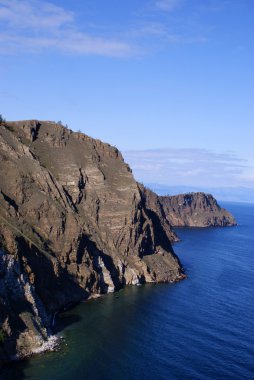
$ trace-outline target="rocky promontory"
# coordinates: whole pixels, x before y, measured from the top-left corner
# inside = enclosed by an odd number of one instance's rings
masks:
[[[126,285],[136,285],[148,282],[174,282],[185,278],[182,266],[172,247],[172,243],[179,240],[172,226],[190,226],[231,225],[235,224],[233,217],[219,206],[211,196],[200,193],[180,195],[176,197],[160,197],[135,181],[130,168],[124,161],[118,149],[81,133],[73,132],[57,123],[31,120],[15,122],[0,122],[0,362],[23,357],[47,350],[54,350],[59,340],[52,334],[52,321],[58,311],[92,297],[116,291]]]
[[[80,133],[75,133],[56,123],[34,121],[2,122],[0,126],[0,301],[0,360],[23,357],[47,349],[53,349],[55,341],[51,329],[51,322],[55,313],[68,305],[82,301],[90,297],[115,291],[126,285],[150,282],[171,282],[178,281],[184,277],[182,267],[171,246],[171,241],[176,240],[176,236],[168,222],[164,220],[147,201],[144,188],[135,181],[130,168],[123,160],[121,153],[114,147]]]
[[[200,192],[195,193],[190,193],[173,196],[160,196],[159,201],[163,208],[166,218],[171,225],[175,227],[219,227],[232,226],[236,225],[236,221],[230,212],[220,207],[215,198],[211,194],[207,194]]]

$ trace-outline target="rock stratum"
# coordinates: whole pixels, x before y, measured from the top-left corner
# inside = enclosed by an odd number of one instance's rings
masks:
[[[33,121],[5,122],[0,127],[0,319],[0,357],[22,357],[52,347],[53,343],[51,325],[52,316],[67,305],[82,301],[92,296],[112,292],[126,285],[150,282],[173,282],[184,278],[182,267],[172,248],[171,241],[178,240],[168,221],[161,221],[160,216],[149,205],[143,188],[134,179],[131,171],[116,148],[80,133],[75,133],[57,124],[50,122]]]
[[[115,291],[126,285],[135,285],[147,282],[174,282],[185,278],[181,264],[173,250],[172,243],[179,240],[171,225],[190,225],[189,213],[194,214],[207,207],[214,213],[209,204],[199,203],[200,195],[195,200],[189,212],[180,198],[170,197],[160,197],[135,181],[130,168],[124,161],[121,154],[116,148],[80,133],[73,132],[56,123],[32,120],[15,122],[1,122],[0,127],[0,362],[56,348],[57,340],[51,329],[55,313],[69,306],[95,296]]]
[[[215,198],[211,194],[207,194],[200,192],[195,193],[190,193],[173,196],[160,196],[159,200],[164,210],[167,219],[170,224],[175,227],[217,227],[234,226],[236,225],[236,221],[230,212],[219,206]]]

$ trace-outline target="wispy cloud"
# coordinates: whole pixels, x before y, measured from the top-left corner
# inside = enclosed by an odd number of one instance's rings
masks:
[[[19,0],[0,0],[0,20],[7,22],[8,26],[16,27],[24,29],[31,28],[39,30],[49,28],[54,30],[58,28],[74,21],[74,15],[73,13],[53,4],[47,2],[32,0],[27,0],[23,1]]]
[[[136,37],[147,38],[151,39],[151,37],[157,38],[166,44],[186,44],[203,43],[207,42],[207,38],[204,36],[189,34],[189,35],[177,33],[173,33],[168,26],[160,22],[147,22],[135,27],[135,31],[132,31],[132,35]]]
[[[139,11],[134,14],[131,10],[126,16],[126,22],[121,26],[111,23],[107,20],[103,25],[96,21],[92,21],[93,27],[85,23],[80,24],[77,15],[67,8],[53,4],[52,0],[0,0],[0,55],[7,54],[41,53],[47,51],[57,53],[63,53],[81,55],[97,55],[119,57],[127,57],[138,56],[153,52],[159,49],[164,49],[173,44],[198,44],[207,42],[206,25],[205,27],[200,19],[196,25],[191,16],[185,19],[185,8],[187,4],[187,0],[149,0],[144,8],[141,2]],[[207,10],[219,7],[219,0],[207,0],[206,6]],[[174,10],[182,10],[181,17],[175,18]],[[193,7],[198,15],[202,7],[197,5]],[[222,0],[224,8],[228,0]],[[85,1],[83,7],[86,7]]]
[[[244,173],[239,176],[242,181],[246,182],[250,185],[254,187],[254,171],[251,173]]]
[[[232,6],[232,0],[210,0],[210,1],[206,3],[204,2],[202,5],[202,9],[209,12],[220,12],[231,6]]]
[[[144,8],[135,24],[129,31],[129,35],[146,44],[153,48],[156,46],[160,49],[173,45],[202,44],[208,42],[208,36],[210,28],[203,24],[203,19],[196,21],[201,12],[201,5],[194,4],[192,13],[188,12],[188,17],[186,17],[186,9],[189,3],[185,0],[150,0]],[[179,10],[181,12],[176,15],[174,11]],[[209,2],[213,0],[206,0]]]
[[[61,51],[66,53],[85,54],[103,55],[108,56],[126,56],[134,54],[134,47],[123,41],[116,39],[109,39],[92,35],[81,31],[76,26],[74,13],[51,3],[37,0],[0,0],[0,21],[2,25],[0,32],[0,39],[1,47],[0,54],[7,54],[19,52],[39,52],[46,49],[51,49],[54,51]]]
[[[168,12],[170,12],[176,9],[182,2],[182,0],[156,0],[155,3],[155,7],[156,5],[157,9]]]
[[[127,151],[123,153],[126,160],[132,168],[135,176],[138,180],[147,183],[151,182],[169,185],[216,186],[228,186],[243,185],[250,186],[253,182],[253,178],[245,174],[249,168],[247,161],[230,153],[216,153],[211,151],[199,149],[175,149],[160,149],[137,151]]]

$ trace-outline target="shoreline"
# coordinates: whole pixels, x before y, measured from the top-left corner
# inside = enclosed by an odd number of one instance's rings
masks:
[[[37,336],[37,347],[32,349],[24,355],[18,354],[11,356],[5,361],[0,364],[0,370],[6,366],[7,366],[14,362],[21,362],[27,360],[36,356],[45,354],[48,352],[56,352],[60,350],[62,345],[65,341],[64,337],[56,335],[52,333],[47,340],[43,341],[41,337]],[[58,314],[63,313],[73,308],[79,304],[99,299],[107,295],[109,293],[103,294],[94,293],[90,295],[87,299],[82,300],[78,303],[68,304],[62,308],[57,311],[53,313],[52,318],[51,327],[53,330],[56,323],[56,319]],[[155,282],[157,281],[151,282],[155,285],[161,283],[165,283],[172,284],[177,283],[187,278],[186,274],[183,273],[177,277],[174,281],[162,282]],[[130,286],[136,286],[145,285],[148,283],[143,283],[145,284],[129,285]],[[38,343],[40,340],[42,344],[38,345]],[[116,291],[113,293],[117,293],[120,289]],[[125,286],[121,289],[123,289],[127,286]]]

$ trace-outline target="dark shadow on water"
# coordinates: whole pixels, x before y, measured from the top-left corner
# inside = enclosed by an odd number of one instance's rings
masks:
[[[28,366],[29,368],[29,360],[21,360],[23,361],[9,363],[9,364],[4,365],[4,367],[0,369],[0,380],[21,380],[25,379],[25,370]]]
[[[67,327],[74,324],[79,322],[80,320],[81,322],[81,317],[76,314],[68,314],[62,313],[56,316],[56,323],[53,330],[54,330],[54,334],[56,334],[62,331]]]

